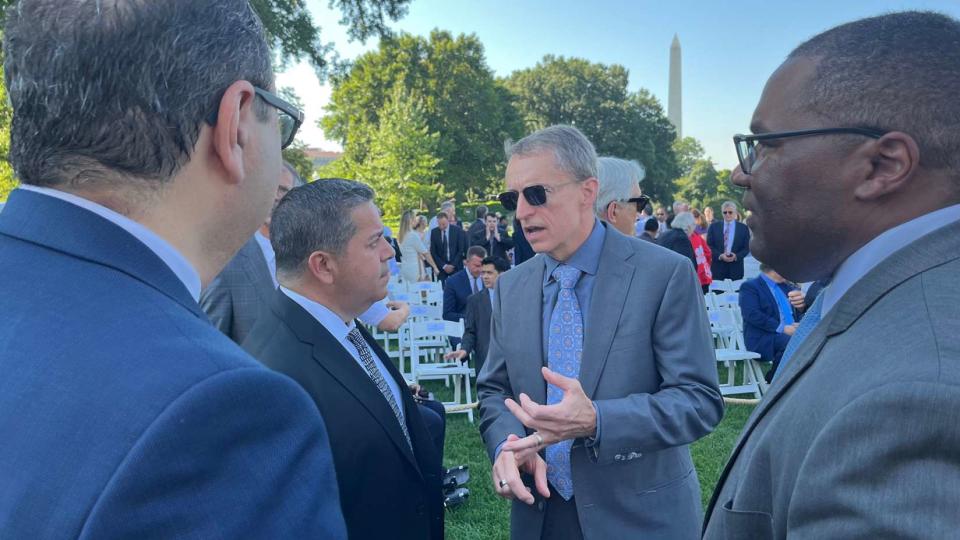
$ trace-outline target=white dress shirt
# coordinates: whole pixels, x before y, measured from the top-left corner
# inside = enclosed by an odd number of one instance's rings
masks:
[[[22,184],[17,188],[56,198],[92,212],[118,226],[136,238],[161,259],[184,285],[193,299],[199,303],[201,288],[201,281],[198,273],[185,257],[178,252],[174,247],[161,237],[145,226],[104,206],[84,198],[60,190],[30,185]]]
[[[287,288],[280,286],[280,290],[309,313],[337,340],[354,359],[366,375],[367,372],[358,350],[347,338],[349,332],[356,326],[352,320],[348,325],[341,320],[339,316],[326,307]],[[383,378],[386,382],[400,408],[400,413],[405,423],[405,413],[402,406],[402,396],[398,385],[374,350],[370,347],[370,353]]]
[[[953,205],[924,215],[890,229],[879,235],[852,254],[839,266],[827,288],[823,290],[824,299],[820,309],[824,317],[834,305],[841,299],[843,295],[871,270],[897,251],[923,236],[960,220],[960,205]]]

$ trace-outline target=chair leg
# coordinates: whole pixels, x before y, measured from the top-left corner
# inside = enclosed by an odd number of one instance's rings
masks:
[[[470,405],[472,402],[471,383],[469,374],[464,377],[465,386],[466,398],[465,404]],[[468,409],[467,413],[469,422],[472,424],[474,423],[473,409]]]

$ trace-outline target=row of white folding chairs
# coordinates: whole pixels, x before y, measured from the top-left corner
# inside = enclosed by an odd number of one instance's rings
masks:
[[[721,393],[725,395],[752,393],[756,398],[760,398],[767,388],[763,373],[762,367],[759,361],[761,357],[758,353],[748,351],[745,345],[743,333],[742,317],[738,306],[728,306],[708,308],[707,312],[715,342],[715,356],[718,363],[724,363],[727,368],[727,382],[720,385]],[[743,375],[741,384],[736,384],[736,374],[738,362],[742,367]]]
[[[718,294],[711,292],[704,295],[704,300],[708,310],[723,307],[739,307],[739,293],[731,292],[725,292]]]

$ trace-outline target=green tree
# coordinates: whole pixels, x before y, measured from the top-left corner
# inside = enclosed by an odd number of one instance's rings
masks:
[[[672,145],[680,171],[681,176],[689,174],[697,162],[705,158],[705,153],[703,147],[697,139],[688,136],[680,139],[676,139]]]
[[[361,179],[372,186],[378,193],[378,202],[386,216],[395,217],[410,209],[426,209],[435,207],[439,199],[445,196],[444,187],[438,181],[441,174],[440,159],[436,154],[440,141],[439,133],[431,131],[427,123],[422,100],[410,96],[398,87],[394,91],[381,114],[380,123],[371,140],[366,159],[361,163],[342,158],[322,170],[324,174]]]
[[[593,142],[599,154],[638,160],[648,171],[642,185],[644,192],[659,201],[670,201],[673,194],[673,180],[681,174],[671,145],[676,138],[676,131],[665,115],[662,106],[647,90],[627,91],[629,73],[623,66],[592,63],[582,59],[548,55],[534,67],[512,73],[503,83],[515,97],[514,102],[527,130],[531,131],[555,124],[569,124],[577,127]]]
[[[350,66],[331,76],[333,91],[327,114],[321,122],[327,136],[339,140],[344,147],[344,161],[348,163],[366,163],[373,148],[386,106],[396,91],[419,97],[424,120],[430,132],[439,135],[434,155],[441,160],[437,166],[444,172],[441,181],[445,190],[464,200],[483,198],[497,191],[503,172],[503,140],[518,136],[522,128],[507,91],[497,84],[486,62],[482,45],[476,36],[454,35],[435,29],[428,38],[404,34],[382,40],[378,49],[363,55]]]
[[[678,197],[689,202],[695,208],[703,208],[710,205],[716,211],[721,203],[727,200],[739,201],[742,197],[742,189],[735,186],[730,182],[730,170],[716,170],[713,162],[707,159],[699,159],[694,162],[690,169],[689,173],[679,178],[675,183]]]

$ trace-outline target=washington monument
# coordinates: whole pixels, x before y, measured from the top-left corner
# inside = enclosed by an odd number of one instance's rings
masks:
[[[676,129],[678,139],[682,137],[682,101],[681,78],[681,46],[677,35],[675,33],[670,49],[669,86],[668,109],[668,118],[674,125]]]

